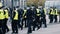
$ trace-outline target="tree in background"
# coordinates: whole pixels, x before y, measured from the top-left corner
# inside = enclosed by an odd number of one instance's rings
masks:
[[[32,6],[30,5],[39,6],[37,5],[42,6],[43,6],[45,2],[45,0],[27,0],[27,6]]]

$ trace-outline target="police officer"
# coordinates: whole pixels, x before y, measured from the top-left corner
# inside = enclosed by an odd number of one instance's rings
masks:
[[[17,10],[18,12],[18,28],[21,28],[22,31],[23,28],[21,24],[20,24],[22,16],[21,12],[23,12],[19,10],[22,10],[18,8]]]
[[[12,32],[13,30],[12,34],[14,33],[18,34],[18,26],[17,28],[18,22],[18,13],[17,9],[14,8],[13,12],[13,16],[12,27]]]
[[[57,18],[58,12],[56,8],[54,8],[54,19],[55,19],[54,23],[58,22],[57,21]]]
[[[5,21],[4,23],[5,15],[4,17],[4,12],[3,7],[1,2],[0,4],[0,34],[5,34],[6,33],[4,25]]]
[[[9,29],[7,26],[7,21],[9,16],[8,11],[8,9],[6,8],[4,9],[5,13],[5,21],[4,25],[5,23],[5,28],[7,31],[8,33]]]
[[[37,26],[37,30],[40,29],[40,16],[41,18],[40,14],[41,16],[40,9],[38,8],[36,8],[35,19],[34,23],[35,21],[34,25],[35,25],[33,28],[34,31]]]
[[[28,34],[32,33],[32,29],[31,28],[33,20],[32,18],[34,17],[32,17],[33,15],[31,8],[28,7],[27,14],[27,20],[28,30],[27,34]]]
[[[32,25],[33,27],[33,31],[35,31],[36,25],[35,19],[36,17],[35,18],[36,13],[36,9],[33,5],[31,8],[33,15],[32,13],[33,17],[33,21]]]
[[[23,30],[23,25],[22,21],[23,9],[21,8],[19,9],[18,10],[18,17],[19,15],[18,19],[19,17],[18,22],[18,27],[22,29],[20,30]]]
[[[24,8],[23,17],[22,22],[26,21],[25,22],[25,27],[27,27],[27,17],[26,16],[27,10],[28,9]]]
[[[53,21],[53,8],[51,6],[49,13],[49,15],[50,23],[54,22]]]
[[[48,27],[47,26],[46,21],[46,16],[45,12],[46,12],[44,8],[42,8],[41,17],[41,21],[40,26],[41,28],[43,23],[44,24],[44,28]]]

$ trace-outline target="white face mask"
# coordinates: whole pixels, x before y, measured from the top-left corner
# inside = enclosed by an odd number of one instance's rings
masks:
[[[33,6],[32,9],[34,8]]]
[[[15,9],[18,10],[18,8]]]
[[[29,7],[26,8],[29,9]]]

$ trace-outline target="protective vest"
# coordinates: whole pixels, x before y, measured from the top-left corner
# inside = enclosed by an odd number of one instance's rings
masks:
[[[46,9],[44,7],[44,12],[46,16]]]
[[[8,14],[8,10],[4,10],[5,12],[5,18],[7,18],[8,20],[9,15]]]
[[[17,10],[13,11],[15,12],[14,20],[18,20],[18,14]]]
[[[0,20],[6,19],[5,18],[3,9],[0,9]]]
[[[51,7],[51,11],[52,10],[50,14],[54,15],[53,14],[53,9]]]
[[[35,9],[37,10],[37,14],[35,15],[40,16],[40,10],[39,9]]]
[[[26,14],[27,10],[24,10],[23,17],[26,18],[27,18],[25,14]]]
[[[58,15],[58,13],[57,9],[55,9],[54,14],[54,15]]]

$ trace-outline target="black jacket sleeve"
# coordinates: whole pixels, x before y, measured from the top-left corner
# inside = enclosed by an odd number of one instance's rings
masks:
[[[13,18],[14,18],[16,13],[14,11],[13,14]]]

